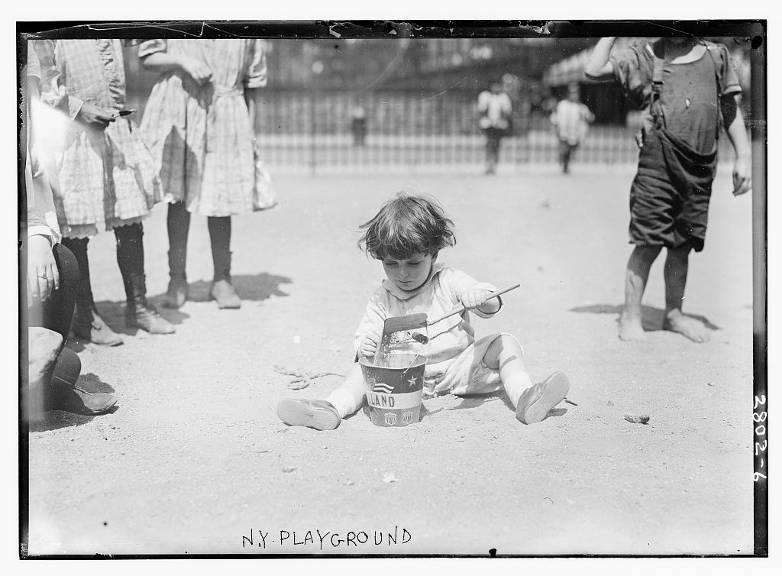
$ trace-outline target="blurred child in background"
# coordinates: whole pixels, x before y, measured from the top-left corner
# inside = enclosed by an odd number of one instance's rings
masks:
[[[568,174],[571,157],[584,139],[587,133],[589,124],[594,121],[594,116],[587,106],[580,101],[579,88],[577,84],[571,84],[568,88],[568,95],[566,99],[559,101],[550,118],[555,128],[559,143],[559,159],[563,173]]]
[[[486,167],[485,174],[490,175],[495,174],[499,158],[502,138],[510,132],[510,121],[512,109],[512,105],[509,95],[504,92],[501,81],[496,80],[491,82],[489,89],[480,93],[478,99],[479,125],[486,138]]]

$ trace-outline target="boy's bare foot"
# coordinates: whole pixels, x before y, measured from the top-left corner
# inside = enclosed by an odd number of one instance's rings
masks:
[[[702,322],[678,312],[667,315],[663,324],[663,329],[679,333],[694,342],[699,343],[704,343],[710,341],[710,336],[706,327]]]
[[[293,426],[304,426],[320,430],[332,430],[339,426],[341,418],[336,408],[329,402],[322,400],[288,399],[280,400],[277,409],[278,417],[286,424]]]
[[[641,319],[627,316],[624,313],[620,316],[618,328],[618,335],[621,340],[626,341],[636,341],[645,339],[645,332],[643,328]]]

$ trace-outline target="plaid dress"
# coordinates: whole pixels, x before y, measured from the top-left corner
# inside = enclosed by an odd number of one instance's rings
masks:
[[[227,216],[253,211],[253,192],[255,184],[254,135],[244,97],[244,90],[266,86],[266,66],[262,41],[250,39],[172,39],[143,41],[139,47],[139,57],[143,58],[156,52],[165,51],[173,55],[184,55],[202,60],[211,68],[212,80],[200,87],[189,77],[177,70],[164,74],[153,88],[146,105],[141,127],[142,134],[154,157],[159,169],[164,199],[169,202],[184,202],[189,212],[209,216]]]
[[[75,120],[83,102],[87,102],[106,109],[119,110],[125,107],[125,75],[121,41],[108,39],[32,41],[41,64],[42,100],[59,110],[70,120],[63,123],[62,137],[57,148],[57,172],[60,186],[55,189],[55,200],[61,231],[65,237],[85,237],[95,235],[103,226],[106,230],[140,221],[160,198],[159,180],[149,151],[127,117],[116,118],[105,130],[90,128]]]

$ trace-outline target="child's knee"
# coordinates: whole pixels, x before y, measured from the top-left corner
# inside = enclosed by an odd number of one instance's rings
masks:
[[[523,360],[523,351],[517,340],[509,334],[502,334],[496,338],[488,348],[483,360],[484,364],[488,367],[494,370],[500,369],[505,362],[515,359]]]

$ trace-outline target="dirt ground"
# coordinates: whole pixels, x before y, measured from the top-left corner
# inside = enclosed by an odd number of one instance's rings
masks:
[[[487,178],[477,175],[316,176],[276,174],[280,208],[234,219],[234,278],[245,305],[240,311],[220,311],[206,298],[212,269],[205,221],[195,218],[190,234],[189,274],[192,299],[179,311],[162,313],[177,326],[175,336],[153,336],[124,329],[122,284],[114,257],[113,236],[105,233],[90,244],[96,298],[108,321],[125,334],[125,344],[112,350],[76,344],[85,370],[117,389],[119,410],[94,419],[53,412],[31,432],[29,459],[29,554],[490,554],[536,555],[555,554],[752,554],[752,282],[750,197],[733,199],[727,169],[722,169],[715,186],[706,250],[692,259],[685,311],[705,318],[712,330],[710,343],[698,345],[660,329],[663,308],[662,259],[655,264],[645,303],[646,342],[628,345],[615,337],[627,247],[627,194],[633,168],[576,168],[569,178],[552,168]],[[475,321],[479,335],[501,330],[516,333],[524,345],[533,381],[559,368],[570,376],[572,405],[562,405],[541,424],[522,426],[501,396],[428,400],[423,421],[407,428],[376,428],[361,411],[330,433],[284,426],[274,413],[281,397],[324,397],[340,380],[326,375],[299,391],[289,389],[290,372],[346,372],[352,359],[351,336],[382,270],[356,248],[357,225],[372,216],[382,201],[401,189],[437,195],[456,223],[457,246],[442,253],[441,260],[497,285],[521,282],[496,319]],[[159,205],[144,228],[149,292],[157,301],[167,283],[165,209]],[[649,425],[627,423],[624,414],[649,414]]]

